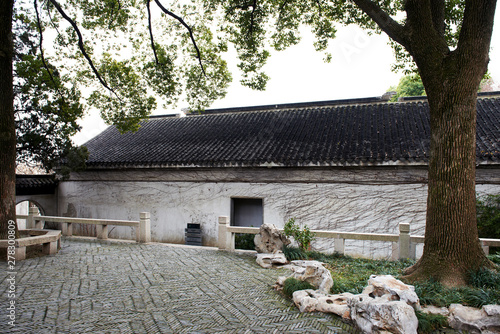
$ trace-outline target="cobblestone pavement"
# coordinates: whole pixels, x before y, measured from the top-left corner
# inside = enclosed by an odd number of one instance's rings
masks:
[[[294,305],[271,288],[277,277],[287,271],[262,269],[256,264],[253,255],[223,252],[212,248],[186,247],[161,244],[142,245],[134,243],[74,238],[65,238],[62,243],[62,248],[57,255],[29,259],[16,263],[16,318],[14,327],[8,324],[8,288],[6,262],[1,262],[0,277],[0,333],[341,333],[354,333],[353,329],[336,317],[319,313],[300,313]]]

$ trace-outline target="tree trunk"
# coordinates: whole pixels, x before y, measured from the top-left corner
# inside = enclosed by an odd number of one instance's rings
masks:
[[[428,2],[416,0],[408,0],[406,4],[407,18],[407,34],[403,40],[405,47],[412,56],[418,67],[428,98],[430,113],[431,136],[428,175],[428,192],[425,241],[423,255],[417,263],[408,269],[406,279],[412,281],[433,278],[447,286],[459,286],[467,284],[467,274],[482,267],[488,267],[492,265],[485,255],[478,239],[476,212],[475,181],[476,147],[476,114],[477,92],[481,80],[486,72],[489,59],[488,55],[491,40],[496,0],[486,0],[466,1],[457,47],[451,51],[444,37],[443,12],[444,2]]]
[[[9,225],[9,221],[16,221],[15,202],[15,175],[16,143],[15,124],[13,102],[13,69],[12,65],[13,47],[12,26],[13,0],[2,0],[0,3],[0,106],[0,196],[1,200],[0,207],[0,239],[7,239]]]
[[[429,95],[431,135],[431,147],[428,174],[428,190],[425,243],[422,257],[416,265],[408,269],[406,278],[411,281],[432,278],[447,286],[459,286],[467,284],[467,276],[470,272],[491,264],[483,252],[478,237],[476,217],[475,173],[476,155],[476,104],[477,94],[475,89],[467,88],[468,85],[454,78],[436,90],[442,93]],[[469,81],[472,85],[477,79],[470,76]]]

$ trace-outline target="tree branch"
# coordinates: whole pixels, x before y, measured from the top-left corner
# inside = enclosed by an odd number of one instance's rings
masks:
[[[253,34],[253,30],[255,19],[254,15],[257,5],[257,1],[255,0],[253,0],[252,9],[251,16],[249,17],[251,17],[249,30],[247,36],[248,37],[251,39]]]
[[[431,1],[430,2],[430,6],[432,17],[433,25],[435,29],[440,35],[444,36],[445,32],[445,1],[443,0],[433,0]]]
[[[79,40],[78,43],[79,48],[89,64],[93,72],[96,76],[101,84],[103,86],[111,92],[121,100],[115,91],[107,85],[106,81],[102,78],[95,66],[92,60],[86,51],[84,46],[83,37],[77,25],[64,11],[56,0],[47,0],[54,6],[64,19],[70,23],[74,30],[77,34]]]
[[[405,32],[405,27],[401,25],[390,17],[385,11],[380,8],[377,4],[370,0],[352,0],[355,4],[373,20],[388,36],[398,43],[406,47],[408,42]]]
[[[202,63],[201,53],[196,43],[193,32],[190,26],[186,24],[186,22],[181,18],[172,12],[168,11],[160,2],[159,0],[155,0],[155,2],[160,8],[164,13],[174,18],[182,24],[188,31],[189,32],[192,43],[196,50],[197,54],[197,58],[203,74],[205,77],[207,76],[204,67]]]
[[[497,0],[467,0],[465,4],[464,16],[458,42],[457,51],[459,51],[463,54],[467,54],[472,57],[488,56],[491,40],[496,4]]]
[[[114,20],[113,19],[115,15],[114,14],[115,5],[113,2],[113,7],[111,9],[111,14],[110,16],[111,18],[108,24],[108,28],[110,29],[112,28],[112,24]],[[116,0],[116,1],[118,4],[117,12],[119,12],[121,8],[121,4],[120,0]]]
[[[148,28],[150,35],[151,46],[152,48],[156,64],[159,64],[159,61],[157,56],[153,33],[152,28],[151,16],[150,5],[150,0],[147,0],[146,4],[148,16]]]
[[[37,0],[34,0],[34,7],[36,15],[37,23],[37,27],[39,31],[39,48],[43,65],[47,72],[51,80],[54,84],[56,90],[58,94],[61,98],[63,103],[65,104],[65,100],[64,97],[61,92],[60,92],[58,83],[55,80],[47,64],[44,56],[43,45],[43,35],[39,13],[38,8]]]

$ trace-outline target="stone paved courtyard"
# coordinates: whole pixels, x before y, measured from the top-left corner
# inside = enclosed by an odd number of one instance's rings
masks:
[[[0,277],[0,333],[341,333],[355,333],[354,329],[333,316],[317,313],[301,314],[293,304],[271,288],[277,277],[287,271],[267,270],[259,267],[252,255],[222,252],[212,248],[190,247],[161,244],[141,244],[113,241],[100,241],[95,239],[65,238],[62,242],[62,248],[57,255],[29,259],[16,263],[16,327],[8,325],[7,310],[8,303],[7,262],[1,262]]]

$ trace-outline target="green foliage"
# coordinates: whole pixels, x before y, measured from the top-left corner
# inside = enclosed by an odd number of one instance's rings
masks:
[[[295,218],[290,218],[284,227],[284,234],[288,237],[293,237],[298,244],[300,248],[304,251],[308,250],[312,241],[315,239],[314,235],[311,231],[308,226],[301,227],[295,223]]]
[[[17,162],[39,163],[47,170],[57,167],[59,161],[64,158],[67,153],[76,149],[73,144],[71,138],[81,128],[77,121],[85,113],[77,83],[69,76],[58,71],[51,59],[43,58],[37,46],[35,25],[27,13],[17,13],[13,22],[14,28],[15,55],[14,60],[14,103],[17,144]]]
[[[418,333],[426,334],[427,333],[431,333],[442,328],[449,327],[448,322],[446,317],[442,315],[436,314],[429,314],[418,311],[415,311],[418,321]]]
[[[237,249],[250,250],[255,250],[255,245],[254,240],[255,236],[254,234],[242,233],[236,233],[235,236],[235,248]]]
[[[414,284],[416,293],[419,297],[421,305],[432,305],[440,307],[448,306],[453,303],[459,303],[461,296],[456,290],[452,289],[446,289],[443,285],[438,282],[433,280],[422,282]]]
[[[147,90],[141,83],[141,78],[132,65],[127,61],[119,61],[112,59],[109,54],[105,54],[98,71],[113,91],[101,90],[95,90],[91,95],[89,99],[90,103],[100,110],[101,116],[108,124],[114,124],[121,133],[138,130],[140,121],[149,115],[156,106],[155,98],[151,96],[147,96]]]
[[[307,257],[307,253],[303,250],[300,248],[288,246],[289,245],[284,245],[282,250],[284,254],[288,261],[300,260],[308,258]]]
[[[500,195],[491,195],[491,194],[476,198],[477,202],[476,208],[477,214],[477,220],[479,237],[486,238],[500,238]]]
[[[88,150],[84,145],[79,147],[71,147],[65,150],[62,163],[58,166],[59,170],[58,171],[61,175],[63,179],[68,179],[70,175],[70,172],[75,171],[82,171],[86,169],[86,162],[88,158],[89,154]]]
[[[295,278],[291,277],[290,277],[285,280],[283,287],[283,291],[285,295],[291,298],[292,297],[294,292],[296,291],[310,289],[315,289],[314,286],[309,283],[305,281],[301,281]]]
[[[500,265],[500,254],[490,254],[489,256],[488,254],[488,259],[497,265]]]
[[[432,280],[415,284],[415,291],[419,297],[421,305],[434,305],[440,307],[447,307],[451,304],[458,303],[478,308],[488,304],[499,304],[500,300],[500,275],[495,271],[487,269],[481,269],[478,271],[470,274],[468,284],[470,286],[458,288],[447,288],[437,282]]]
[[[373,260],[358,258],[354,258],[347,256],[337,256],[337,257],[327,262],[332,275],[333,283],[331,293],[343,293],[341,292],[361,293],[371,275],[375,274],[380,275],[392,275],[395,277],[399,277],[403,269],[414,263],[410,260],[400,261]]]
[[[390,101],[397,102],[399,97],[414,96],[421,96],[426,95],[425,89],[422,82],[421,77],[417,74],[410,74],[412,75],[407,75],[401,78],[397,87],[393,89],[391,86],[390,90],[395,91],[396,95],[395,94]]]
[[[480,268],[478,271],[472,272],[469,276],[469,283],[472,287],[483,288],[493,288],[500,291],[500,275],[498,271],[485,268]]]

